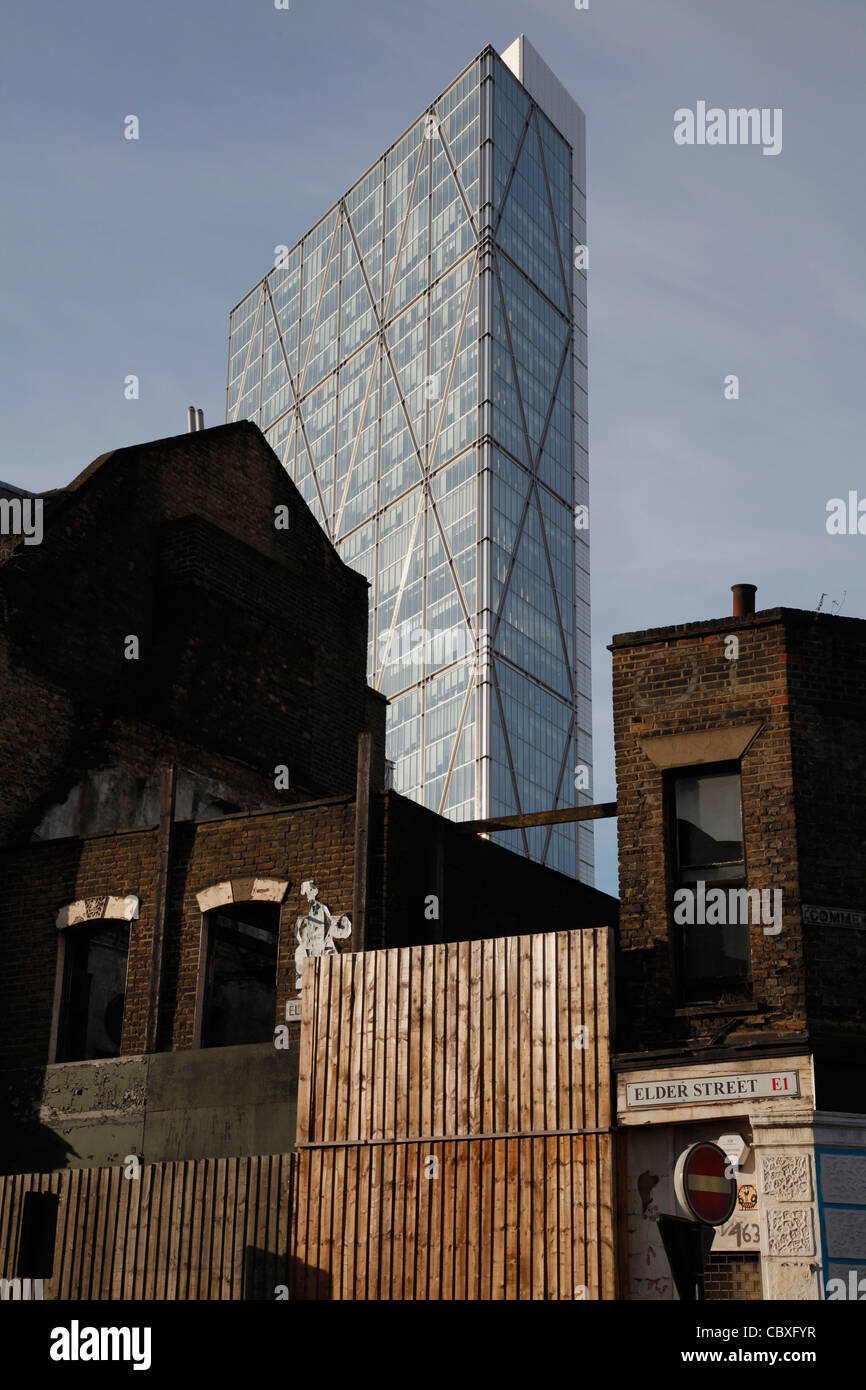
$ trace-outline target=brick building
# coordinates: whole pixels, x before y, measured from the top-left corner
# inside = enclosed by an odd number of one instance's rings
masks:
[[[60,1200],[66,1233],[49,1241],[63,1265],[63,1289],[87,1293],[86,1275],[67,1271],[77,1243],[69,1231],[88,1204],[69,1183],[87,1170],[110,1207],[124,1196],[118,1173],[140,1171],[148,1195],[180,1166],[193,1184],[221,1163],[260,1174],[294,1145],[297,1060],[295,922],[311,909],[310,880],[338,924],[345,913],[352,925],[337,950],[459,940],[615,923],[616,900],[476,836],[384,788],[384,700],[366,684],[367,581],[342,563],[257,428],[244,422],[104,454],[69,486],[45,498],[43,542],[33,546],[8,536],[0,553],[3,794],[0,815],[0,1168],[16,1186],[0,1217],[0,1263],[5,1276],[40,1277],[48,1226]],[[278,1270],[256,1283],[236,1259],[214,1297],[241,1286],[272,1298]],[[286,1210],[282,1177],[270,1197],[246,1195],[247,1211]],[[203,1206],[218,1225],[225,1213],[210,1189]],[[270,1233],[264,1254],[279,1263],[279,1243]]]
[[[710,1296],[748,1297],[761,1284],[764,1298],[817,1298],[866,1262],[866,913],[866,701],[866,622],[782,608],[755,612],[752,586],[735,586],[735,616],[617,636],[612,643],[621,894],[617,1053],[619,1123],[626,1130],[625,1206],[631,1298],[673,1297],[671,1279],[653,1217],[676,1210],[671,1176],[677,1155],[692,1141],[712,1139],[741,1154],[738,1211],[714,1242]]]

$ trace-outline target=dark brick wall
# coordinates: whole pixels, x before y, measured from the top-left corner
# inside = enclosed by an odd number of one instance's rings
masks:
[[[85,897],[134,894],[140,898],[140,920],[132,923],[122,1050],[127,1054],[142,1050],[149,988],[157,839],[156,830],[125,831],[113,835],[42,842],[0,852],[0,1067],[39,1065],[47,1062],[57,963],[57,915],[60,908]]]
[[[777,1041],[804,1030],[806,1019],[804,963],[800,908],[785,631],[780,610],[766,613],[614,638],[612,650],[621,906],[618,1017],[618,1050],[704,1046],[723,1037],[731,1046],[750,1035],[772,1035]],[[674,957],[673,894],[663,773],[640,748],[640,740],[652,735],[693,733],[762,720],[764,727],[743,757],[741,768],[748,887],[783,890],[783,921],[780,935],[765,936],[760,924],[750,926],[753,992],[720,1000],[718,1005],[687,1008],[678,992]],[[725,637],[730,633],[739,637],[738,660],[725,659]]]
[[[202,917],[195,894],[225,880],[250,880],[258,877],[288,880],[289,886],[282,907],[277,979],[277,1022],[283,1022],[285,1001],[297,998],[294,982],[294,922],[307,906],[298,889],[305,879],[314,878],[319,888],[319,897],[335,915],[352,913],[354,825],[354,802],[347,799],[276,813],[259,813],[176,827],[173,845],[173,862],[164,986],[167,1008],[162,1011],[159,1049],[187,1048],[193,1045],[193,1025]],[[353,949],[357,945],[352,938],[338,944],[343,949]]]
[[[823,614],[787,612],[786,616],[790,707],[801,896],[806,904],[866,911],[866,622]],[[866,928],[805,924],[803,930],[805,947],[807,998],[811,1030],[826,1036],[857,1033],[866,1041]]]
[[[246,422],[117,451],[102,458],[47,502],[43,545],[7,547],[0,568],[0,750],[2,781],[0,838],[28,838],[47,806],[62,800],[87,769],[130,761],[137,769],[171,759],[234,786],[245,808],[354,792],[357,734],[373,726],[376,738],[375,765],[380,778],[384,755],[384,703],[373,698],[366,685],[367,582],[343,564],[257,428]],[[292,791],[274,791],[274,766],[288,765]],[[140,660],[124,659],[124,640],[131,633],[140,639]],[[275,506],[289,506],[290,530],[274,529]]]

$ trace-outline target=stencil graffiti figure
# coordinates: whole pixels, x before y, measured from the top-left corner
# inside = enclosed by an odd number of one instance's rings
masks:
[[[349,938],[352,929],[350,919],[345,915],[334,918],[325,904],[317,901],[318,887],[311,879],[301,883],[300,893],[308,899],[307,913],[296,920],[295,934],[298,944],[295,953],[296,989],[300,993],[302,985],[303,964],[305,958],[338,953],[334,940]]]

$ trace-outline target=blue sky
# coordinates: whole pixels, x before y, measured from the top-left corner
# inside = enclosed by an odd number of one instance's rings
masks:
[[[188,404],[204,408],[206,425],[224,420],[227,312],[272,264],[274,245],[294,243],[487,42],[501,50],[524,31],[587,114],[592,591],[596,761],[595,800],[614,798],[608,640],[613,633],[726,614],[734,581],[757,583],[759,607],[817,607],[866,618],[866,536],[828,536],[826,501],[854,490],[866,500],[863,439],[866,248],[863,225],[866,16],[858,0],[591,0],[585,12],[566,0],[411,3],[292,0],[288,12],[260,0],[72,6],[47,0],[6,10],[1,64],[3,100],[4,421],[0,478],[36,491],[62,484],[109,448],[184,431]],[[710,106],[783,108],[783,148],[776,158],[751,147],[680,147],[673,141],[674,111],[703,100]],[[616,892],[615,821],[597,828],[597,885]],[[730,372],[740,376],[740,400],[725,401],[722,382]],[[140,117],[140,141],[122,139],[127,114]],[[140,377],[140,400],[124,400],[124,377]]]

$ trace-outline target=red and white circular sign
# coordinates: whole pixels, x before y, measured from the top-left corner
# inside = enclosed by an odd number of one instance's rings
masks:
[[[725,1176],[731,1170],[731,1158],[717,1145],[710,1142],[701,1142],[691,1146],[680,1155],[675,1168],[674,1181],[677,1200],[691,1218],[713,1226],[721,1225],[729,1219],[735,1209],[737,1200],[737,1184],[735,1176]]]

